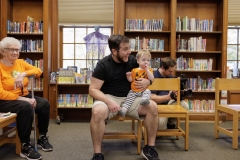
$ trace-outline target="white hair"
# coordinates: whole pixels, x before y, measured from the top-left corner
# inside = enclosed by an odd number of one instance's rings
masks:
[[[20,48],[21,48],[21,44],[19,40],[15,38],[11,37],[7,37],[3,38],[0,42],[0,49],[7,48],[11,45],[14,45]]]

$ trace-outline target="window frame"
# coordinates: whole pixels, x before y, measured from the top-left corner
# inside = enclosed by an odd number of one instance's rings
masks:
[[[227,49],[228,51],[228,46],[230,45],[232,46],[236,46],[237,50],[236,57],[237,55],[237,59],[235,60],[228,60],[226,57],[226,64],[228,64],[228,62],[235,62],[236,60],[237,64],[237,68],[240,68],[240,26],[228,26],[228,30],[231,29],[237,29],[237,37],[236,37],[237,39],[237,43],[235,44],[229,44],[227,41]],[[227,58],[228,56],[228,52],[227,53]],[[231,71],[233,68],[230,68]],[[229,34],[228,36],[230,36]]]
[[[75,43],[75,29],[78,28],[87,28],[85,29],[91,28],[91,29],[96,27],[94,26],[60,26],[59,29],[59,45],[60,43],[59,52],[60,50],[59,59],[59,67],[62,68],[63,68],[63,44],[64,44],[63,41],[63,29],[66,28],[73,28],[74,30],[74,44],[73,42],[74,46],[76,44],[87,44],[85,43]],[[113,26],[99,26],[100,31],[101,33],[101,28],[111,28],[111,34],[113,34]],[[75,46],[74,48],[74,53],[75,51]],[[76,60],[74,56],[74,59],[72,60]],[[88,32],[87,34],[89,34]],[[75,55],[75,53],[73,54]],[[86,60],[87,61],[87,57]],[[100,60],[99,58],[98,60]],[[87,64],[87,62],[85,63]]]

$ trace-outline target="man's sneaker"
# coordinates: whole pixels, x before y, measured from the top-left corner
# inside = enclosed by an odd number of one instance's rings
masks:
[[[35,150],[33,146],[29,143],[26,143],[28,144],[24,144],[22,147],[22,150],[20,154],[21,157],[24,158],[28,159],[29,160],[38,160],[42,159],[42,155],[40,154],[36,151]]]
[[[176,129],[176,126],[172,121],[168,119],[167,125],[167,129]]]
[[[52,145],[48,142],[48,138],[45,136],[41,136],[38,140],[37,144],[38,148],[40,148],[44,151],[52,151],[53,149]]]
[[[160,157],[159,159],[158,154],[155,148],[147,145],[145,145],[142,151],[142,153],[143,157],[147,160],[160,160]]]
[[[96,153],[92,156],[94,157],[90,160],[104,160],[104,158],[103,154],[99,153]]]

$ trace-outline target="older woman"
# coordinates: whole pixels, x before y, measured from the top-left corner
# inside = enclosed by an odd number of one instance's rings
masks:
[[[29,64],[23,60],[19,59],[19,53],[21,46],[20,42],[16,39],[11,37],[6,37],[1,40],[0,45],[0,108],[0,112],[8,112],[17,113],[17,127],[20,140],[22,144],[22,148],[20,156],[27,159],[36,160],[41,159],[42,155],[38,153],[30,143],[30,137],[34,115],[33,112],[33,107],[38,115],[38,120],[39,138],[37,142],[38,147],[45,151],[52,151],[53,149],[52,145],[48,141],[46,134],[48,132],[49,118],[50,107],[49,103],[46,99],[39,97],[35,96],[32,98],[27,88],[29,82],[27,76],[37,75],[35,76],[39,77],[43,72],[38,68]]]

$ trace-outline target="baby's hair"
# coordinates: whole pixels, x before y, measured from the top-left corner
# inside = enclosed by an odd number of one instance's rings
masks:
[[[149,56],[151,60],[151,53],[147,50],[142,49],[140,50],[139,50],[136,56],[136,59],[139,59],[143,56]]]

